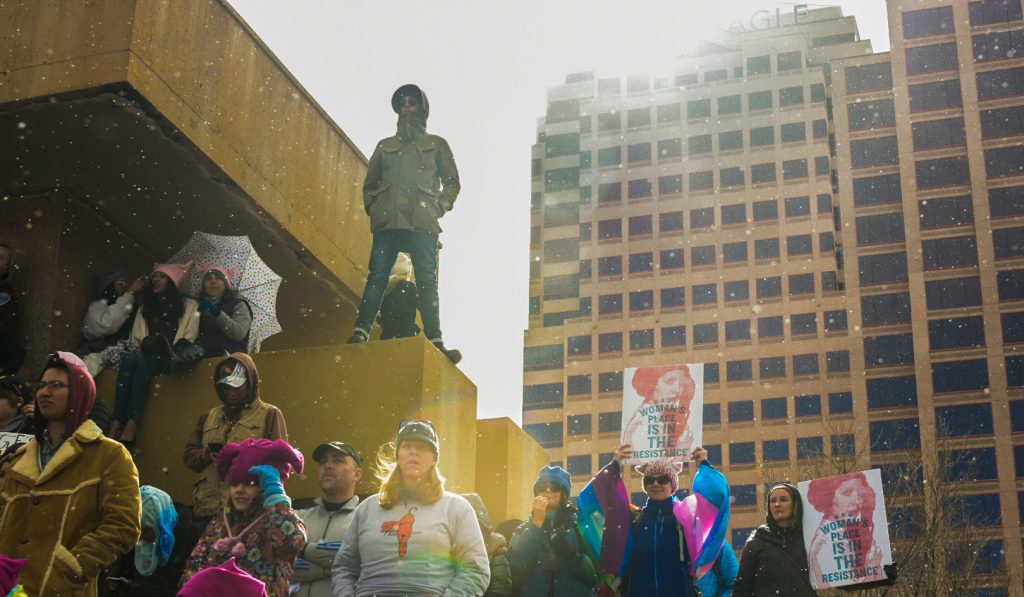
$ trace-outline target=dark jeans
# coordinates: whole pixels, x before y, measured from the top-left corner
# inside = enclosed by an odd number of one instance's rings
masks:
[[[143,408],[148,397],[152,375],[142,354],[137,352],[126,352],[122,356],[118,371],[113,415],[112,420],[124,423],[128,421],[140,422]]]
[[[408,252],[411,258],[415,274],[419,308],[424,323],[424,335],[431,341],[440,341],[442,337],[439,319],[439,301],[437,287],[438,236],[432,233],[409,230],[385,230],[374,233],[369,264],[369,273],[355,325],[356,329],[368,335],[380,309],[391,271],[399,252]]]

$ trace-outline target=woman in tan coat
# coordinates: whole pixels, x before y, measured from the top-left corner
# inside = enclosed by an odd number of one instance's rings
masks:
[[[97,426],[87,418],[95,399],[95,385],[83,362],[73,354],[60,352],[49,357],[36,390],[35,438],[18,451],[15,462],[4,478],[0,493],[0,554],[30,561],[19,576],[26,592],[33,597],[94,597],[97,593],[97,581],[100,571],[132,548],[140,535],[141,502],[138,473],[127,450],[120,444],[105,437]]]

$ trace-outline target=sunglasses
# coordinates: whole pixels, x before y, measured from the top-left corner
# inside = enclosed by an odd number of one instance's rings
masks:
[[[420,105],[419,99],[411,96],[403,96],[402,101],[403,105],[416,106]]]
[[[540,493],[548,492],[559,493],[562,491],[562,487],[556,484],[552,483],[543,483],[536,486],[536,491]]]
[[[661,475],[659,476],[643,476],[643,482],[644,486],[652,485],[656,483],[663,485],[671,485],[671,478],[666,475]]]

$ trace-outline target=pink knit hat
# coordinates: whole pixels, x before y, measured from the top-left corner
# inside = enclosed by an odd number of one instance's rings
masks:
[[[635,467],[636,471],[645,476],[655,477],[663,475],[669,477],[673,494],[678,490],[678,475],[681,469],[675,464],[667,459],[658,459],[644,463]]]
[[[179,264],[172,263],[154,264],[153,268],[153,272],[160,272],[166,275],[179,289],[181,281],[185,276],[192,265],[192,260]]]
[[[7,595],[19,584],[17,578],[19,571],[28,563],[28,559],[19,560],[13,559],[7,556],[0,554],[0,595]]]
[[[290,446],[287,441],[249,438],[240,443],[229,443],[218,452],[217,463],[218,478],[231,484],[257,482],[257,477],[249,473],[249,469],[255,466],[265,464],[272,466],[280,472],[282,481],[292,474],[302,472],[304,463],[302,454]]]
[[[269,597],[264,583],[239,568],[233,557],[220,566],[204,569],[193,576],[178,592],[178,597]]]

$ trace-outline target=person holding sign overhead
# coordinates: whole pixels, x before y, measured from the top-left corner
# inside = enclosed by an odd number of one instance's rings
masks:
[[[802,527],[802,502],[798,489],[790,483],[775,483],[769,491],[767,499],[768,507],[765,524],[757,528],[748,540],[743,549],[739,570],[734,587],[733,597],[762,597],[782,595],[797,597],[816,596],[816,591],[810,586],[807,555],[804,543]]]

